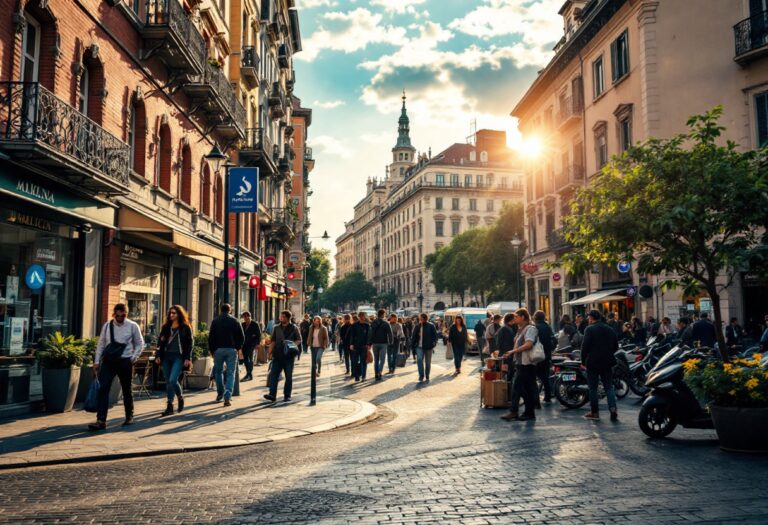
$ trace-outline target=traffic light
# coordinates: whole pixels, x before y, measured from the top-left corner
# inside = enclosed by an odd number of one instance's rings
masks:
[[[249,288],[256,289],[254,288],[259,288],[260,284],[260,277],[255,275],[252,275],[249,279],[248,284]]]
[[[296,274],[293,272],[289,272],[287,275],[287,279],[290,281],[292,281],[296,279]]]

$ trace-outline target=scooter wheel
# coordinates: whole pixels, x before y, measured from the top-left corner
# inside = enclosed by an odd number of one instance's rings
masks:
[[[670,434],[677,426],[677,421],[675,415],[670,412],[669,407],[660,405],[648,406],[641,406],[638,418],[638,422],[641,429],[646,435],[652,438],[663,438]]]
[[[615,392],[617,399],[622,399],[628,395],[630,390],[629,388],[629,384],[627,380],[623,378],[616,378],[614,381]]]
[[[555,395],[559,402],[565,407],[571,409],[577,409],[585,405],[589,400],[587,391],[577,389],[577,383],[564,383],[559,378],[555,380],[553,387]]]

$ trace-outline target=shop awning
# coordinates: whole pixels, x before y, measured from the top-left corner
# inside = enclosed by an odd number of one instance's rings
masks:
[[[191,237],[179,232],[174,231],[172,237],[173,243],[180,247],[181,250],[184,255],[198,255],[211,257],[215,259],[223,261],[224,259],[224,254],[223,249],[215,247],[201,240]]]
[[[627,298],[626,293],[626,289],[621,289],[603,290],[563,303],[565,305],[577,306],[578,305],[587,305],[600,302],[625,300]]]
[[[169,233],[173,231],[170,226],[136,211],[124,205],[119,208],[118,217],[118,226],[122,231],[137,232],[160,233]]]

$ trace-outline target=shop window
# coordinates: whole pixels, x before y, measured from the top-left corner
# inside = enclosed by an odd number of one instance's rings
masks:
[[[211,215],[211,176],[210,169],[207,163],[203,167],[202,175],[201,194],[201,207],[203,215],[210,217]]]
[[[183,202],[187,204],[191,204],[192,196],[191,197],[192,189],[192,159],[191,150],[188,144],[185,144],[182,149],[181,169],[180,188],[180,197]]]
[[[155,184],[165,191],[171,193],[171,177],[172,149],[170,128],[166,123],[160,126],[158,148],[157,172]]]

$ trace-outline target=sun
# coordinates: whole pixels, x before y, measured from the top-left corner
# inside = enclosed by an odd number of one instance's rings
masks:
[[[544,150],[544,146],[542,140],[538,137],[534,135],[525,137],[518,143],[517,148],[520,154],[524,157],[532,160],[540,157]]]

